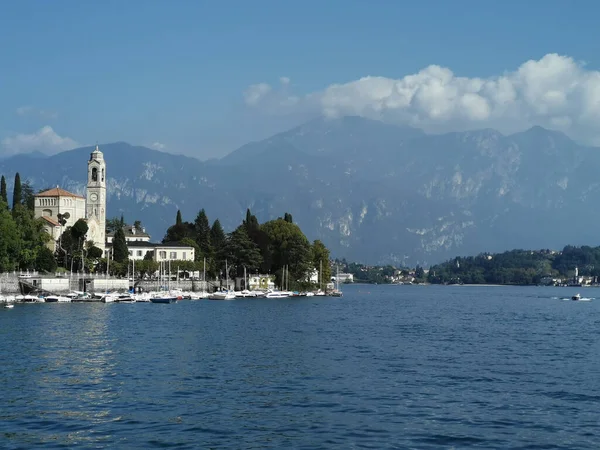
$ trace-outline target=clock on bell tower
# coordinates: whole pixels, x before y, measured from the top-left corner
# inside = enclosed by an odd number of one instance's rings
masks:
[[[87,239],[93,241],[95,246],[105,251],[106,203],[106,165],[103,154],[97,145],[89,158],[88,165],[87,196],[86,201],[86,215],[89,230]]]

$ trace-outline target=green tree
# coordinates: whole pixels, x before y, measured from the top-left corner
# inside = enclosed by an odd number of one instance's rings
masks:
[[[293,220],[292,215],[286,212],[284,215],[284,220],[289,223],[293,223]]]
[[[244,226],[240,226],[229,235],[224,246],[223,257],[227,259],[231,275],[240,276],[244,273],[244,267],[248,273],[255,272],[260,268],[262,261],[262,257],[258,246],[250,239]]]
[[[421,266],[417,265],[415,269],[415,278],[421,280],[425,278],[425,274],[424,270]]]
[[[183,224],[181,212],[182,211],[178,210],[176,216],[176,225],[181,225]]]
[[[88,228],[87,221],[83,219],[78,219],[71,228],[71,232],[75,240],[79,240],[84,238],[88,231]]]
[[[21,238],[16,224],[8,210],[8,206],[4,202],[0,201],[0,272],[12,271],[17,267],[20,250],[20,244]]]
[[[13,210],[14,210],[16,206],[21,205],[22,197],[22,187],[20,178],[20,174],[17,172],[15,176],[14,182],[13,195],[13,201],[12,206]]]
[[[37,253],[35,263],[35,268],[39,271],[44,272],[51,273],[56,271],[57,265],[56,260],[52,251],[46,246],[42,246]]]
[[[203,255],[206,256],[210,255],[212,253],[211,238],[211,229],[208,218],[204,209],[201,209],[198,214],[194,223],[195,235],[196,233],[195,240]]]
[[[120,227],[115,232],[113,240],[112,256],[113,260],[119,263],[127,262],[129,257],[129,253],[123,229],[124,228]],[[118,271],[116,268],[115,270],[117,273]]]
[[[193,224],[186,222],[181,222],[183,223],[175,224],[168,228],[164,238],[163,239],[163,243],[172,242],[181,242],[185,238],[195,239],[195,232]]]
[[[22,185],[22,203],[29,211],[34,211],[35,203],[35,199],[34,190],[31,185],[29,181],[25,181]]]
[[[276,273],[277,281],[281,285],[281,269],[285,266],[289,268],[290,283],[290,287],[299,282],[305,280],[312,267],[311,248],[310,243],[298,226],[283,219],[277,219],[265,223],[261,227],[269,238],[273,261],[271,271]]]
[[[0,202],[2,202],[6,204],[8,204],[7,190],[6,180],[3,174],[0,179]]]
[[[219,220],[217,218],[213,223],[211,230],[210,239],[213,252],[212,255],[212,270],[214,274],[219,273],[224,266],[225,260],[224,253],[226,241],[226,236]]]
[[[113,217],[106,220],[106,231],[110,233],[114,233],[118,228],[123,226],[121,223],[121,219],[117,217]]]
[[[45,233],[41,219],[35,219],[33,210],[28,209],[23,205],[17,205],[12,212],[13,219],[19,233],[20,251],[18,262],[19,269],[31,269],[35,268],[35,263],[39,249],[45,246],[50,237]]]

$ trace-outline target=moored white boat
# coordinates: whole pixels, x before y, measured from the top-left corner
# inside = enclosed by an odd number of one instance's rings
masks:
[[[57,295],[49,295],[51,296],[46,296],[44,300],[45,300],[46,303],[64,303],[71,302],[71,298],[65,296]]]
[[[208,299],[213,300],[233,300],[237,297],[233,291],[216,291],[208,296]]]

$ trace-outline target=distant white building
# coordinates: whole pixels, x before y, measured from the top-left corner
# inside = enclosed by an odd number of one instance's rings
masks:
[[[331,279],[332,282],[339,282],[340,284],[345,283],[353,283],[354,279],[353,274],[349,273],[339,273],[339,274],[332,276]]]
[[[151,260],[158,262],[165,261],[194,261],[195,257],[195,249],[196,248],[175,242],[173,243],[153,243],[145,241],[129,241],[127,245],[129,252],[129,260],[144,260],[147,254],[151,253]],[[107,253],[111,254],[113,243],[107,243]]]
[[[142,227],[138,229],[133,225],[125,225],[123,228],[125,239],[127,243],[134,242],[150,242],[150,235],[146,233],[145,228]],[[114,231],[107,233],[106,238],[107,243],[112,243],[114,236]]]
[[[244,286],[244,277],[239,277],[235,279],[235,289],[238,290],[248,289],[249,290],[268,290],[266,289],[275,290],[275,275],[266,274],[256,274],[247,276],[248,286]]]

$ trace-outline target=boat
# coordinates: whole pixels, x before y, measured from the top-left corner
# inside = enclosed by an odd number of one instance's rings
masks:
[[[45,302],[48,303],[62,303],[71,302],[71,298],[65,296],[57,295],[51,295],[46,297],[45,298]]]
[[[216,291],[209,295],[207,299],[214,300],[235,300],[236,296],[234,291],[230,291],[227,289],[223,289],[225,290]],[[226,287],[228,288],[229,286],[228,271],[228,267],[227,260],[225,260]]]
[[[166,303],[164,304],[170,303],[174,303],[178,302],[176,297],[166,296],[158,296],[156,297],[151,297],[150,300],[153,303]]]
[[[119,294],[115,300],[115,302],[122,303],[135,303],[136,300],[135,299],[131,294]]]
[[[5,305],[4,303],[4,308],[14,308],[14,304],[12,303],[6,303]]]
[[[284,291],[271,291],[266,294],[266,298],[271,299],[273,299],[286,298],[290,296],[288,292]]]
[[[208,296],[208,299],[213,300],[234,300],[236,297],[235,293],[231,291],[224,290],[222,291],[216,291]]]
[[[581,297],[579,293],[576,294],[571,297],[571,300],[577,301],[581,299]]]
[[[339,265],[337,265],[336,284],[336,288],[332,291],[331,291],[329,295],[333,297],[342,297],[343,295],[342,291],[339,288]]]

